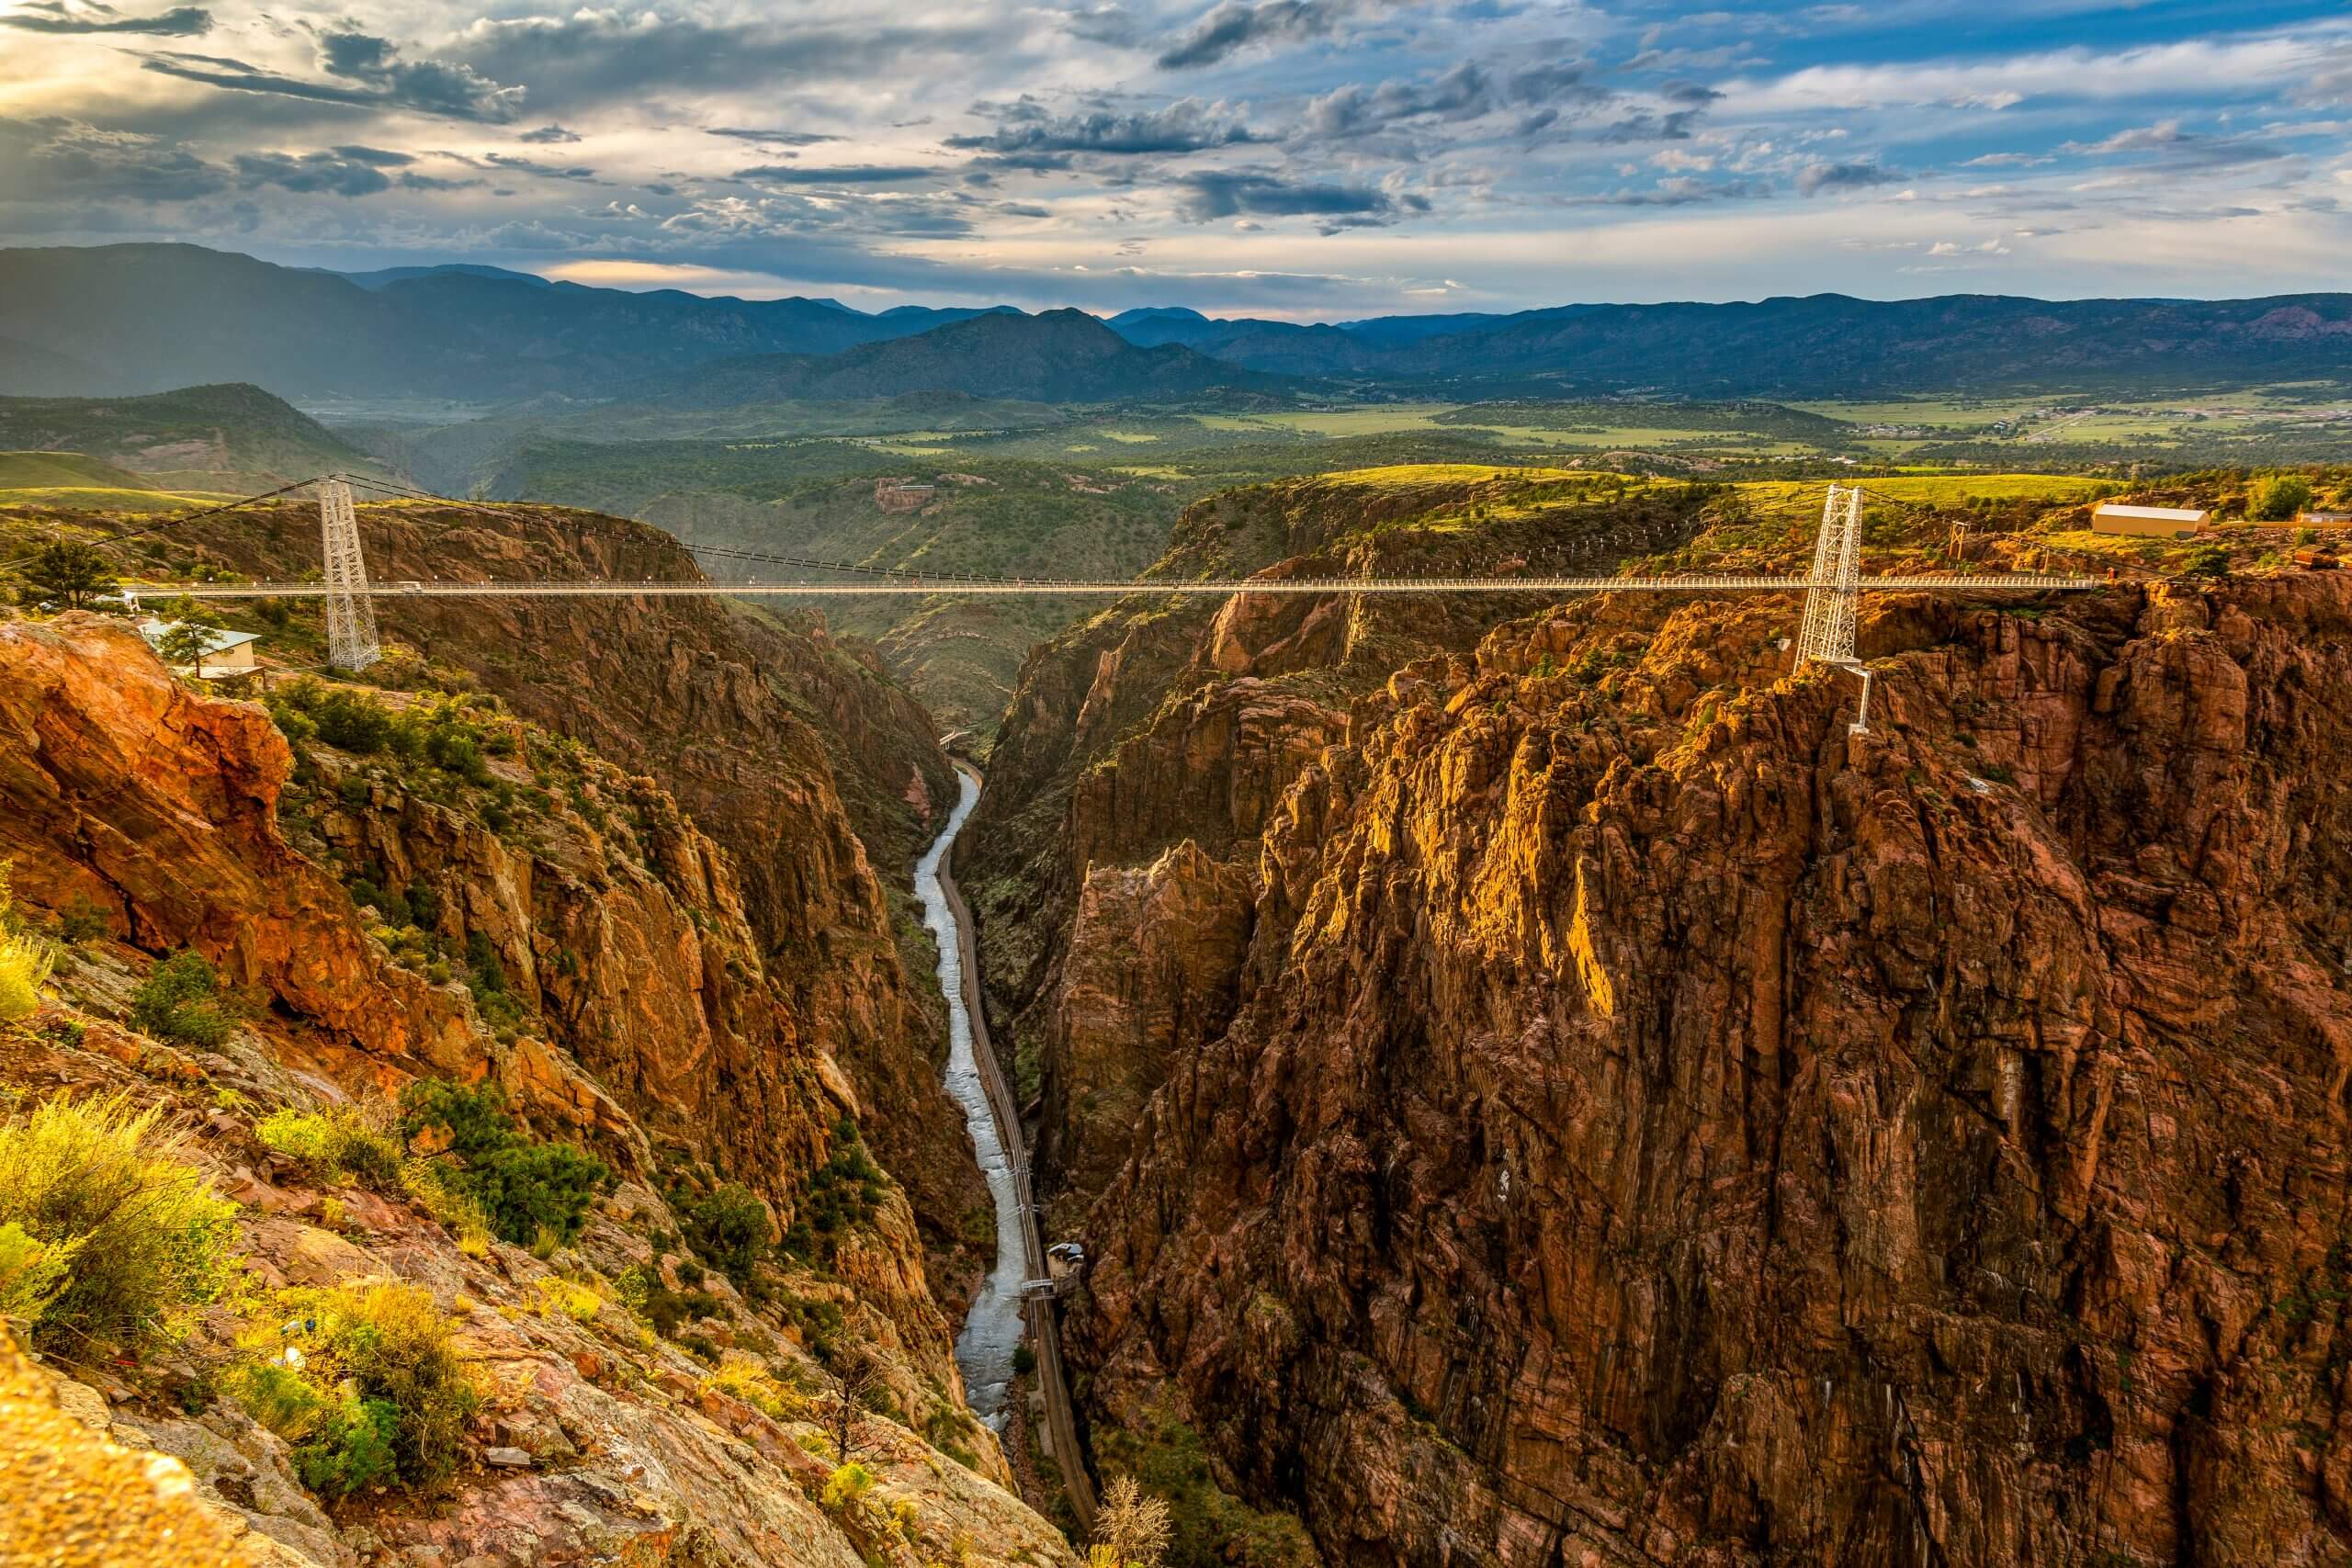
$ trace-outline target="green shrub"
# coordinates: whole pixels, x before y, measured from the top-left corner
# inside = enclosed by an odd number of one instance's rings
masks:
[[[829,1478],[822,1491],[822,1505],[829,1509],[842,1509],[854,1506],[874,1484],[873,1474],[857,1461],[853,1461],[840,1465]]]
[[[2300,475],[2281,474],[2267,479],[2254,490],[2247,513],[2249,520],[2266,522],[2291,521],[2311,502],[2312,492],[2310,482]]]
[[[75,945],[108,934],[110,923],[104,910],[85,894],[77,894],[59,915],[58,934],[61,940],[69,945]]]
[[[266,1328],[248,1337],[248,1348],[285,1337],[303,1355],[299,1368],[276,1359],[244,1368],[232,1389],[254,1418],[294,1445],[296,1464],[306,1485],[326,1496],[341,1496],[377,1482],[395,1482],[413,1490],[432,1490],[453,1475],[463,1456],[465,1425],[481,1408],[481,1397],[469,1358],[457,1347],[453,1324],[435,1308],[428,1290],[403,1282],[365,1280],[331,1288],[282,1292],[278,1309],[294,1314],[295,1333]]]
[[[786,1233],[784,1249],[805,1259],[822,1250],[830,1258],[848,1229],[869,1223],[885,1192],[887,1179],[866,1154],[854,1120],[845,1114],[837,1121],[832,1134],[832,1153],[826,1163],[812,1173],[798,1216]]]
[[[686,1239],[694,1250],[740,1286],[747,1282],[768,1247],[771,1232],[769,1213],[761,1200],[741,1184],[729,1182],[708,1195],[690,1200],[681,1213]]]
[[[0,1320],[19,1334],[28,1333],[34,1323],[40,1318],[69,1280],[72,1258],[79,1244],[63,1247],[43,1245],[14,1221],[0,1225]]]
[[[207,1047],[218,1047],[234,1030],[233,1021],[219,1000],[220,982],[212,964],[199,953],[187,949],[159,963],[131,996],[131,1020],[137,1027],[156,1037]]]
[[[441,1145],[435,1157],[456,1167],[443,1174],[447,1183],[479,1204],[496,1235],[515,1245],[532,1246],[543,1229],[563,1245],[576,1239],[596,1193],[611,1178],[606,1165],[567,1142],[529,1143],[515,1130],[495,1086],[487,1083],[470,1088],[445,1080],[420,1080],[402,1094],[401,1133],[413,1145],[422,1134]]]
[[[216,1298],[231,1278],[234,1207],[178,1156],[178,1144],[159,1128],[157,1110],[136,1111],[120,1096],[80,1102],[56,1097],[0,1126],[0,1226],[14,1225],[40,1247],[42,1258],[64,1262],[65,1276],[16,1287],[24,1299],[40,1296],[39,1311],[28,1314],[29,1337],[43,1348],[61,1340],[76,1354],[96,1346],[130,1344],[176,1334],[192,1310]],[[27,1255],[17,1247],[17,1269],[28,1270]]]

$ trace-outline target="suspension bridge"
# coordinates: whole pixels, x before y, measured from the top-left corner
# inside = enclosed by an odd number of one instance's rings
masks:
[[[140,590],[147,594],[211,601],[323,599],[331,666],[351,672],[365,669],[381,656],[374,607],[379,600],[729,597],[823,599],[868,596],[1121,597],[1139,593],[1197,595],[1364,595],[1802,592],[1806,595],[1794,669],[1817,663],[1847,671],[1861,681],[1861,705],[1852,730],[1865,731],[1871,672],[1856,655],[1856,607],[1860,592],[1905,591],[1977,594],[2081,591],[2098,586],[2097,578],[2023,573],[1863,577],[1860,569],[1863,488],[1832,483],[1827,487],[1811,571],[1805,576],[1702,573],[1659,576],[1532,574],[1522,570],[1479,575],[1418,576],[1208,577],[1194,579],[1095,580],[931,573],[711,546],[686,547],[699,558],[749,567],[781,567],[835,575],[835,581],[749,577],[694,581],[605,579],[377,581],[368,574],[359,536],[352,485],[510,516],[484,503],[454,501],[379,480],[331,474],[175,521],[192,521],[315,484],[321,507],[323,570],[319,581],[192,583]]]

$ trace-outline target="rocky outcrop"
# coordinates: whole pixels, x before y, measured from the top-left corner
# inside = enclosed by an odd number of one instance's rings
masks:
[[[53,987],[63,1000],[0,1031],[0,1076],[13,1100],[121,1092],[203,1138],[199,1159],[237,1203],[245,1285],[180,1345],[96,1368],[88,1417],[118,1443],[173,1457],[172,1475],[288,1563],[639,1561],[922,1565],[967,1551],[975,1562],[1072,1562],[1056,1531],[1012,1495],[1003,1456],[967,1410],[905,1190],[881,1178],[823,1246],[820,1266],[778,1251],[739,1288],[685,1250],[683,1195],[729,1179],[766,1197],[779,1229],[806,1215],[814,1168],[839,1152],[838,1120],[873,1108],[770,979],[729,857],[657,786],[534,727],[475,706],[490,759],[484,784],[395,748],[361,757],[308,739],[299,761],[264,709],[187,690],[119,623],[80,615],[0,626],[0,862],[11,863],[20,914],[39,927],[69,911],[82,931]],[[218,1388],[269,1314],[268,1292],[380,1277],[425,1287],[481,1371],[488,1408],[469,1435],[473,1461],[447,1498],[373,1497],[324,1510],[300,1486],[287,1447]],[[494,1077],[533,1131],[592,1145],[619,1175],[575,1249],[458,1237],[407,1187],[366,1186],[284,1155],[257,1132],[267,1111],[376,1101],[413,1077]],[[233,1033],[201,1052],[140,1036],[116,1021],[152,957],[184,945],[210,957],[239,991]],[[879,1388],[854,1434],[875,1495],[829,1503],[823,1401],[843,1356],[873,1359]]]
[[[1138,1143],[1085,1224],[1099,1255],[1069,1336],[1105,1411],[1172,1382],[1241,1491],[1299,1505],[1336,1562],[1830,1563],[2332,1561],[2352,1540],[2335,1474],[2352,1461],[2340,1337],[2344,1084],[2351,1077],[2352,789],[2341,782],[2352,698],[2352,585],[2316,572],[2213,589],[2128,587],[2022,615],[1923,598],[1879,607],[1863,627],[1877,674],[1871,734],[1848,738],[1853,687],[1844,677],[1786,679],[1773,638],[1793,606],[1589,603],[1498,628],[1469,658],[1422,659],[1353,705],[1348,737],[1302,771],[1258,839],[1250,938],[1230,1023],[1168,1069]]]
[[[958,1113],[940,1085],[946,1028],[934,994],[914,976],[924,975],[910,920],[894,919],[892,897],[910,897],[910,863],[933,830],[931,804],[956,798],[955,776],[920,705],[882,674],[874,656],[832,638],[815,617],[783,618],[723,599],[379,600],[384,635],[502,698],[518,716],[575,740],[629,773],[649,775],[729,858],[769,989],[812,1047],[840,1062],[856,1083],[876,1153],[907,1188],[946,1278],[975,1267],[961,1255],[965,1214],[988,1201]],[[361,532],[371,571],[379,580],[597,579],[699,581],[701,572],[677,542],[648,525],[587,513],[508,504],[492,513],[416,502],[360,508]],[[317,562],[316,513],[289,505],[196,525],[184,542],[198,557],[257,575],[291,575]]]

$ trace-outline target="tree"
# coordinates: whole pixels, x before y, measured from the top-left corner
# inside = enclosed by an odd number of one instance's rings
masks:
[[[69,608],[79,608],[92,596],[114,591],[118,583],[104,555],[88,545],[61,540],[43,547],[20,570],[40,598],[64,600]]]
[[[2312,495],[2311,484],[2300,475],[2280,474],[2265,480],[2254,492],[2248,513],[2249,520],[2267,522],[2292,521],[2310,502]]]
[[[171,625],[157,639],[157,652],[171,666],[192,666],[194,674],[200,679],[203,675],[202,660],[210,649],[215,627],[199,621],[182,621]]]
[[[1132,1475],[1114,1476],[1106,1488],[1093,1531],[1095,1549],[1092,1557],[1099,1562],[1105,1557],[1118,1568],[1159,1568],[1173,1536],[1170,1507],[1164,1500],[1145,1494]]]
[[[851,1459],[854,1424],[858,1412],[882,1382],[881,1368],[877,1360],[868,1353],[861,1350],[845,1351],[834,1368],[838,1382],[830,1414],[831,1429],[837,1450],[837,1464],[846,1465]]]

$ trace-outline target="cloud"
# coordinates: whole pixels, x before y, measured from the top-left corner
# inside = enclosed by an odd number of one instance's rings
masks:
[[[1167,155],[1245,144],[1261,140],[1225,106],[1185,97],[1157,110],[1119,113],[1105,109],[1057,118],[1046,117],[1036,101],[1026,97],[1004,109],[1008,121],[988,134],[954,136],[944,140],[946,146],[1017,160],[1080,153],[1115,155]]]
[[[2175,168],[2226,168],[2282,159],[2290,155],[2278,147],[2262,144],[2251,137],[2214,135],[2183,130],[2179,119],[2166,119],[2149,126],[2122,130],[2095,142],[2065,142],[2057,147],[2058,152],[2087,156],[2108,156],[2120,154],[2152,154],[2159,164]]]
[[[63,117],[26,120],[0,119],[0,201],[34,201],[63,197],[84,204],[181,202],[226,192],[234,184],[229,172],[181,148],[150,137],[102,129]]]
[[[1252,44],[1295,41],[1329,34],[1351,7],[1339,0],[1220,0],[1183,36],[1157,58],[1162,69],[1183,70],[1215,63]]]
[[[1708,181],[1690,175],[1675,175],[1660,179],[1649,189],[1623,188],[1603,195],[1572,198],[1570,205],[1639,208],[1673,208],[1766,195],[1766,187],[1753,180],[1739,178]]]
[[[240,153],[232,160],[241,187],[251,190],[269,184],[298,194],[330,194],[349,198],[379,194],[391,188],[393,180],[384,170],[413,162],[406,155],[361,147],[349,147],[297,155],[281,152]]]
[[[935,165],[859,165],[819,166],[787,164],[753,166],[738,171],[733,178],[774,185],[823,186],[892,185],[933,177],[951,172]]]
[[[19,10],[0,17],[0,25],[22,30],[59,35],[130,34],[187,37],[199,36],[211,30],[215,21],[209,10],[195,6],[180,6],[149,17],[122,17],[105,5],[90,5],[74,11],[51,0],[35,0]]]
[[[328,74],[357,86],[291,77],[232,58],[166,51],[142,57],[144,70],[232,90],[283,96],[325,103],[404,108],[445,118],[495,123],[510,122],[517,113],[526,90],[518,86],[503,86],[465,65],[433,60],[404,62],[397,46],[379,37],[343,30],[321,36],[321,64]]]
[[[776,146],[803,147],[841,141],[840,136],[787,130],[736,127],[705,127],[706,134]]]
[[[483,155],[482,162],[495,169],[548,178],[580,181],[594,181],[597,175],[594,168],[580,165],[556,165],[527,158],[493,152]]]
[[[1821,162],[1809,164],[1799,171],[1795,178],[1796,188],[1804,196],[1810,197],[1827,191],[1863,189],[1899,182],[1908,177],[1900,171],[1864,162]]]
[[[519,135],[518,141],[528,144],[565,144],[580,142],[582,139],[581,135],[560,125],[551,123]]]
[[[648,8],[625,10],[583,6],[560,14],[476,20],[452,40],[447,51],[486,78],[529,83],[533,103],[555,113],[592,105],[642,102],[650,89],[662,88],[708,96],[738,90],[769,96],[793,83],[902,82],[931,62],[968,69],[1003,41],[1001,25],[989,22],[917,27],[876,20],[858,25],[813,24],[780,17],[717,23]]]
[[[1395,197],[1376,187],[1293,181],[1262,170],[1194,171],[1177,181],[1183,192],[1182,212],[1189,220],[1203,222],[1243,216],[1314,218],[1322,232],[1387,223],[1405,216],[1429,210],[1427,198],[1416,196]]]

